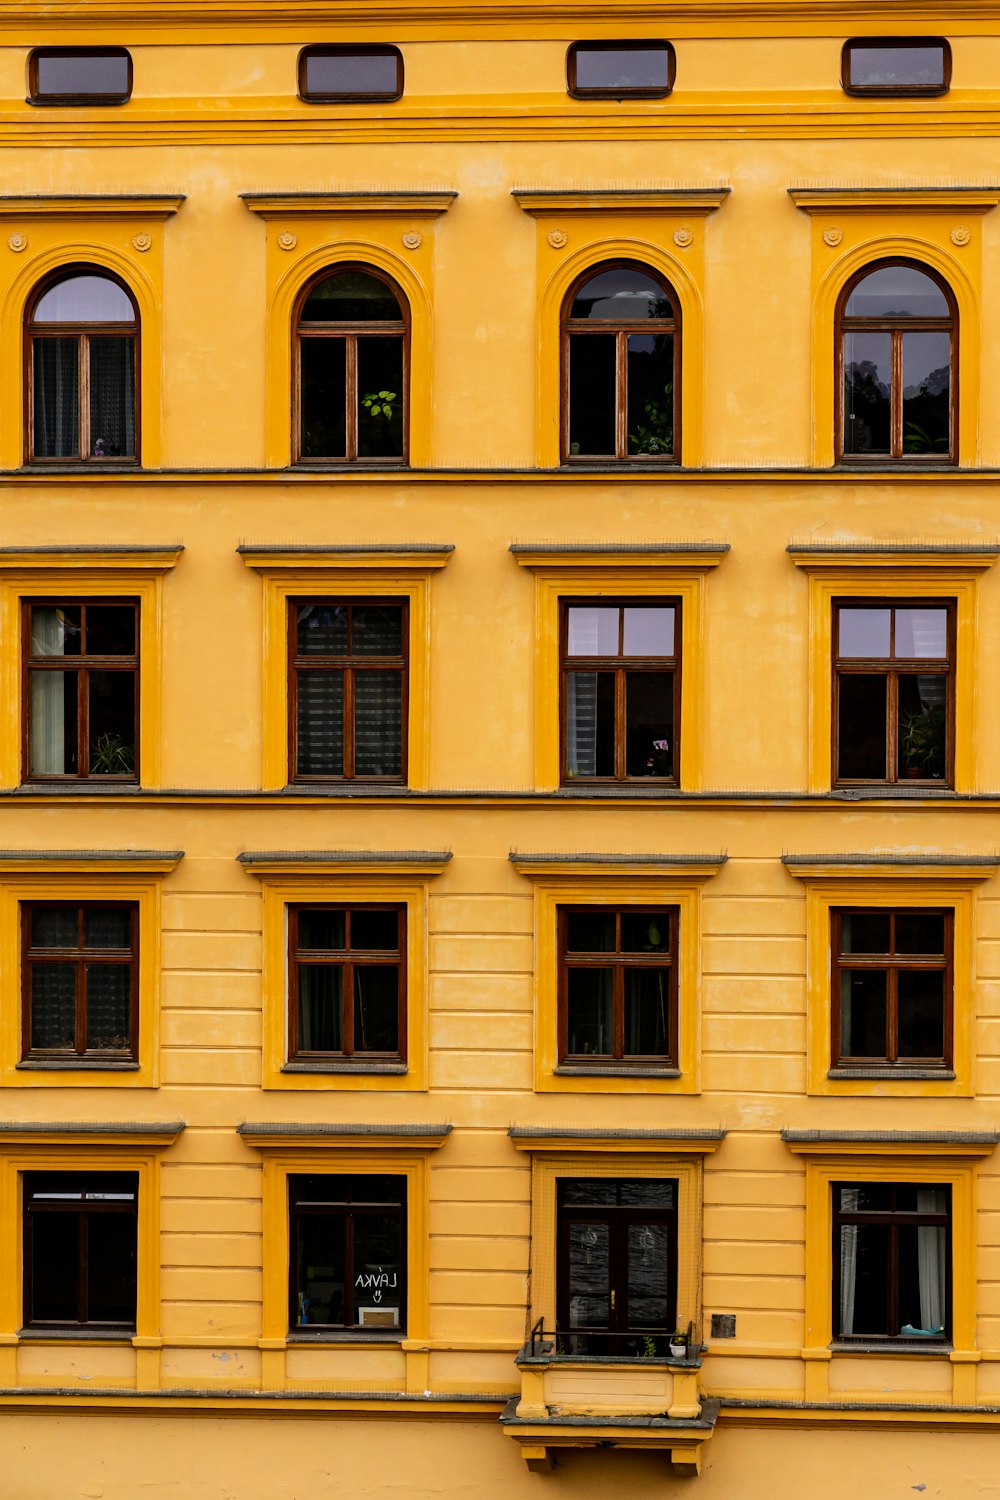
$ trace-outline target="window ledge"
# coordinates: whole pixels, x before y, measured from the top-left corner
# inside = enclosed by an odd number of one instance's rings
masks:
[[[106,460],[81,460],[71,464],[63,464],[57,463],[24,465],[13,471],[18,477],[23,477],[56,475],[63,477],[74,475],[84,477],[96,472],[118,474],[133,474],[141,471],[141,466],[137,462],[127,463],[113,463]]]
[[[828,1070],[827,1077],[831,1079],[928,1080],[953,1081],[957,1077],[953,1069],[925,1067],[874,1066],[876,1067],[833,1067]]]
[[[56,1060],[29,1059],[16,1062],[15,1071],[54,1071],[70,1073],[81,1071],[124,1072],[139,1072],[141,1064],[134,1061],[125,1061],[119,1062],[93,1059]]]
[[[148,789],[135,782],[92,781],[88,779],[82,779],[72,782],[24,782],[12,790],[14,795],[73,796],[90,796],[96,794],[118,795],[125,794],[139,794]]]
[[[696,1370],[701,1368],[703,1351],[700,1347],[696,1352],[681,1358],[670,1356],[581,1355],[563,1354],[554,1351],[532,1354],[528,1345],[515,1356],[515,1362],[518,1367],[543,1367],[555,1364],[587,1368],[610,1369],[620,1369],[630,1372],[650,1368],[666,1369],[675,1368]]]
[[[308,1331],[299,1329],[289,1330],[285,1341],[290,1345],[326,1345],[335,1344],[341,1346],[366,1345],[374,1344],[383,1345],[400,1345],[407,1336],[405,1330],[395,1328],[382,1331],[355,1330],[340,1332],[322,1330]]]
[[[615,460],[576,458],[569,460],[564,460],[554,472],[558,474],[566,474],[581,471],[604,473],[631,473],[652,471],[659,473],[679,473],[683,472],[680,462],[676,460],[637,459]]]
[[[930,1354],[949,1357],[954,1347],[951,1342],[928,1339],[924,1341],[917,1340],[892,1342],[832,1342],[829,1347],[834,1354],[880,1355],[917,1354]]]
[[[135,1336],[135,1330],[91,1329],[82,1327],[73,1329],[43,1329],[23,1328],[18,1330],[17,1337],[19,1341],[26,1341],[65,1344],[81,1341],[92,1342],[131,1344]]]
[[[404,1062],[382,1062],[368,1061],[358,1062],[346,1060],[315,1063],[295,1062],[283,1064],[281,1073],[306,1074],[386,1074],[403,1075],[408,1072],[408,1064]]]
[[[595,1077],[680,1078],[682,1074],[681,1069],[674,1067],[643,1067],[561,1064],[553,1069],[555,1076],[582,1077]]]

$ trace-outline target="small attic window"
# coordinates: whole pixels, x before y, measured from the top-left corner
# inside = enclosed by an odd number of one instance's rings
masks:
[[[847,94],[880,97],[903,96],[932,96],[946,93],[950,85],[952,65],[950,44],[942,38],[855,38],[845,43],[842,55],[842,85]]]
[[[571,45],[567,55],[567,85],[569,94],[576,98],[657,98],[670,95],[675,75],[675,53],[670,43],[663,40],[630,40],[618,42],[578,42]]]
[[[298,78],[299,96],[303,101],[313,103],[371,102],[392,102],[402,97],[404,85],[404,68],[402,55],[396,47],[389,45],[337,45],[304,48],[299,57]]]
[[[125,48],[82,48],[37,48],[30,54],[28,69],[28,102],[40,105],[62,105],[123,104],[131,97],[133,79],[132,58]]]

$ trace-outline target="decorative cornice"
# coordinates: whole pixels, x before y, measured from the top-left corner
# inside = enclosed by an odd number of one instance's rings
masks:
[[[424,191],[385,189],[364,191],[243,192],[239,195],[248,210],[267,220],[296,216],[379,215],[402,215],[409,218],[436,218],[449,210],[459,195],[456,191],[447,189]]]
[[[285,875],[348,872],[353,876],[368,874],[437,875],[444,870],[453,857],[451,851],[353,851],[320,850],[316,851],[246,851],[237,855],[238,862],[255,875]]]
[[[679,1127],[675,1129],[595,1129],[571,1127],[520,1126],[512,1123],[507,1133],[516,1150],[533,1153],[576,1151],[581,1152],[668,1153],[709,1154],[717,1150],[727,1133],[725,1127]]]
[[[248,568],[262,570],[325,569],[403,569],[428,572],[442,569],[448,564],[455,549],[454,544],[438,543],[273,544],[243,543],[236,549]]]
[[[174,567],[184,549],[183,544],[54,544],[31,546],[0,546],[0,573],[27,569],[70,570],[90,569],[155,572],[164,572]]]
[[[716,874],[728,860],[728,854],[685,854],[534,853],[511,851],[507,857],[517,872],[530,878],[575,878],[586,877],[607,878],[617,876],[679,879],[706,879]]]
[[[0,1121],[0,1148],[14,1144],[36,1144],[49,1146],[57,1144],[85,1144],[98,1141],[115,1144],[167,1146],[173,1143],[186,1126],[184,1120],[157,1121],[104,1122],[44,1121]]]
[[[834,539],[818,540],[791,540],[785,549],[792,562],[807,572],[820,572],[845,568],[900,568],[907,567],[929,569],[941,567],[978,572],[987,571],[1000,557],[1000,539],[958,541],[919,541],[915,539]]]
[[[732,190],[729,186],[721,185],[699,188],[650,185],[645,187],[621,188],[584,187],[576,188],[547,188],[515,187],[510,193],[522,210],[531,216],[556,215],[562,217],[601,213],[669,213],[703,217],[721,207]]]
[[[681,541],[635,542],[622,541],[593,543],[512,542],[508,550],[520,566],[533,571],[587,568],[591,569],[658,568],[704,572],[719,566],[730,550],[730,543],[720,541]]]
[[[0,873],[8,869],[15,870],[18,874],[38,872],[83,873],[91,872],[140,873],[166,873],[174,869],[184,857],[184,851],[130,850],[26,850],[8,849],[0,851]]]
[[[939,185],[915,186],[854,186],[788,187],[787,192],[795,206],[811,214],[856,209],[870,209],[908,211],[914,210],[948,212],[960,210],[965,214],[984,214],[1000,203],[1000,186],[986,185],[980,187]]]
[[[916,1131],[894,1130],[855,1131],[843,1130],[799,1129],[786,1127],[781,1130],[782,1140],[793,1154],[808,1156],[896,1156],[907,1155],[984,1157],[990,1154],[1000,1141],[998,1130]]]
[[[178,212],[185,199],[185,194],[80,194],[22,195],[0,195],[0,220],[51,218],[103,218],[138,217],[157,220],[165,220]]]
[[[450,1123],[360,1124],[297,1122],[241,1122],[236,1131],[247,1144],[261,1148],[283,1146],[340,1146],[369,1149],[384,1147],[425,1151],[440,1149],[454,1128]]]
[[[843,878],[876,878],[888,876],[937,880],[984,880],[990,877],[1000,864],[1000,855],[947,854],[937,851],[913,852],[875,850],[861,852],[802,854],[783,853],[782,862],[792,875],[805,880],[823,880]]]

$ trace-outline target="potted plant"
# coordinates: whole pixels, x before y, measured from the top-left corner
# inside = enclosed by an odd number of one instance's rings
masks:
[[[900,716],[900,749],[904,778],[941,778],[944,773],[945,745],[945,716],[943,707],[935,707],[926,712],[915,710]]]
[[[681,1359],[687,1358],[688,1348],[688,1331],[679,1327],[670,1335],[669,1342],[670,1355],[674,1358]]]

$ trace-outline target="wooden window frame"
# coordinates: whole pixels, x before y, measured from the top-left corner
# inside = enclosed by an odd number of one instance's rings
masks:
[[[412,320],[409,302],[398,283],[377,265],[355,260],[326,266],[304,284],[295,302],[292,326],[292,464],[312,467],[345,464],[361,467],[407,467],[409,462],[409,415],[410,355]],[[402,454],[397,457],[358,457],[359,392],[357,377],[357,341],[359,337],[389,337],[402,339]],[[341,339],[345,341],[345,456],[302,457],[301,347],[303,338]],[[390,290],[400,309],[400,320],[343,321],[303,324],[302,314],[309,297],[317,285],[334,276],[348,272],[358,272],[381,282]]]
[[[100,784],[139,784],[141,780],[140,755],[141,631],[141,600],[135,596],[89,595],[76,597],[24,595],[21,601],[22,618],[21,625],[22,653],[21,676],[22,781],[27,784],[38,782],[57,784],[94,781]],[[135,614],[135,650],[127,655],[32,656],[31,648],[31,610],[36,607],[80,608],[84,643],[88,606],[109,607],[133,606]],[[77,724],[78,768],[76,773],[39,773],[31,770],[32,723],[31,714],[32,697],[31,676],[34,671],[77,672]],[[134,676],[134,771],[130,774],[89,772],[89,712],[87,688],[90,671],[128,671]]]
[[[572,283],[563,301],[560,319],[561,378],[561,464],[566,465],[589,465],[637,463],[679,467],[681,451],[681,369],[682,317],[680,300],[673,286],[657,268],[637,260],[618,257],[590,264]],[[652,334],[671,335],[673,342],[673,442],[671,455],[629,454],[628,447],[627,341],[631,334]],[[570,338],[612,334],[616,340],[615,454],[571,455],[570,447]],[[606,272],[620,268],[635,271],[656,282],[666,293],[674,310],[672,318],[645,321],[572,319],[570,310],[580,289],[589,281]]]
[[[55,1178],[72,1175],[92,1184],[110,1175],[119,1176],[120,1172],[108,1173],[89,1168],[76,1172],[29,1171],[24,1174],[22,1205],[23,1269],[23,1329],[38,1333],[50,1332],[60,1338],[85,1329],[101,1332],[109,1337],[135,1337],[137,1324],[139,1285],[139,1196],[141,1189],[139,1172],[128,1173],[134,1180],[134,1195],[130,1204],[97,1200],[88,1205],[85,1198],[71,1208],[64,1204],[48,1203],[42,1206],[34,1202],[30,1188],[31,1179],[45,1176]],[[32,1317],[33,1290],[31,1245],[34,1218],[39,1214],[55,1212],[76,1218],[77,1313],[87,1312],[87,1291],[89,1220],[95,1214],[129,1215],[134,1226],[136,1239],[135,1289],[136,1314],[129,1323],[95,1322],[83,1316],[67,1321],[37,1320]]]
[[[617,598],[583,596],[560,599],[559,645],[560,667],[560,772],[562,785],[635,784],[677,786],[679,782],[680,754],[682,653],[683,636],[682,619],[683,600],[678,596]],[[615,775],[586,777],[569,772],[568,679],[571,671],[615,671]],[[626,679],[628,672],[671,672],[673,679],[672,774],[668,776],[628,776],[626,768]],[[616,656],[570,657],[568,650],[569,610],[573,608],[619,608],[619,649]],[[624,611],[628,608],[671,608],[674,612],[674,652],[670,657],[628,657],[624,655]]]
[[[948,1074],[953,1066],[954,958],[954,909],[949,907],[905,906],[895,907],[836,906],[831,908],[831,1075],[843,1068],[853,1073],[866,1068],[886,1069],[897,1066],[905,1072],[937,1068]],[[941,1058],[899,1057],[897,986],[900,970],[941,972],[944,976],[943,1054]],[[841,1052],[841,973],[844,969],[886,972],[886,1025],[887,1055],[883,1057],[857,1057]],[[891,942],[894,946],[895,920],[898,916],[941,916],[944,923],[944,954],[940,960],[923,955],[897,954],[844,954],[842,940],[842,920],[845,915],[886,916],[890,922]]]
[[[891,256],[869,262],[846,281],[838,297],[835,310],[835,396],[836,461],[840,464],[883,465],[890,464],[939,465],[956,463],[959,413],[959,315],[954,293],[945,278],[931,265],[903,256]],[[947,453],[907,453],[903,451],[903,338],[906,332],[948,332],[950,345],[949,376],[949,441]],[[891,341],[890,447],[889,453],[868,454],[846,451],[845,353],[845,335],[854,332],[880,332],[889,334]],[[914,270],[924,275],[942,290],[949,308],[949,316],[935,318],[847,317],[845,311],[849,299],[858,286],[874,272],[895,266]]]
[[[289,598],[287,639],[288,683],[288,782],[293,783],[318,784],[353,782],[406,785],[408,774],[408,734],[410,686],[410,601],[406,596],[344,595],[296,596]],[[297,612],[302,606],[319,604],[344,605],[351,611],[356,607],[398,607],[402,614],[401,635],[403,650],[400,657],[354,656],[326,656],[300,657],[297,651]],[[401,675],[401,769],[399,775],[356,777],[354,769],[356,754],[356,729],[354,677],[357,670],[399,671]],[[342,671],[344,678],[344,723],[343,770],[341,775],[307,775],[298,773],[298,673],[307,670]]]
[[[558,1063],[569,1068],[586,1067],[595,1071],[604,1067],[620,1072],[632,1068],[643,1071],[653,1068],[672,1070],[680,1067],[678,987],[680,912],[676,905],[613,903],[603,906],[568,902],[557,907],[558,939]],[[605,967],[612,969],[612,1010],[613,1048],[610,1054],[573,1054],[568,1051],[568,972],[573,968]],[[669,968],[667,1053],[657,1055],[624,1053],[624,985],[626,969],[649,968]],[[579,914],[605,916],[611,913],[615,916],[616,950],[606,953],[570,954],[567,949],[568,916]],[[634,916],[655,915],[668,923],[669,938],[663,952],[650,955],[623,953],[621,949],[621,920],[623,914]]]
[[[406,1006],[407,996],[406,904],[354,901],[345,903],[331,902],[302,902],[289,904],[287,908],[288,932],[288,1061],[299,1066],[333,1061],[367,1063],[376,1066],[381,1062],[405,1063],[407,1056]],[[339,1051],[305,1051],[298,1044],[299,998],[299,970],[302,963],[317,963],[330,967],[339,967],[343,972],[341,991],[341,1035],[343,1046]],[[358,1049],[354,1044],[354,970],[356,965],[396,966],[397,973],[397,1047],[392,1053]],[[298,944],[298,920],[302,911],[344,911],[345,917],[345,950],[321,950],[305,950],[310,956],[304,958]],[[350,915],[358,911],[394,912],[397,918],[397,950],[354,950],[349,945]]]
[[[101,47],[97,46],[81,47],[56,46],[34,48],[28,59],[28,96],[26,102],[36,106],[86,106],[119,105],[127,103],[131,96],[133,87],[133,61],[128,49],[116,46]],[[127,62],[127,92],[117,94],[86,92],[59,94],[40,92],[38,82],[38,63],[40,58],[67,57],[93,57],[98,56],[124,56]]]
[[[139,996],[139,908],[136,902],[83,901],[63,902],[47,900],[21,902],[22,1063],[56,1062],[61,1066],[126,1063],[137,1064],[139,1059],[140,1001]],[[86,967],[95,962],[130,967],[130,1046],[121,1050],[89,1049],[86,1045]],[[32,970],[35,963],[58,962],[75,967],[75,1045],[73,1050],[32,1047]],[[35,949],[31,942],[32,917],[38,909],[74,908],[77,916],[78,943],[75,949]],[[128,949],[105,950],[84,947],[83,928],[85,912],[96,909],[128,910],[130,918],[130,944]]]
[[[99,468],[105,465],[140,467],[142,450],[141,319],[135,295],[122,278],[101,265],[76,263],[60,268],[45,278],[34,288],[25,313],[24,336],[25,465],[46,467],[88,464]],[[134,454],[97,457],[91,454],[90,367],[90,340],[102,337],[129,337],[133,341]],[[34,350],[36,342],[48,338],[71,338],[77,338],[78,380],[78,450],[75,456],[40,457],[35,453]],[[34,312],[45,293],[55,285],[79,276],[92,276],[113,282],[128,296],[136,315],[131,322],[34,324]]]
[[[341,45],[314,45],[303,47],[299,54],[297,66],[297,92],[299,100],[308,104],[351,103],[379,103],[396,102],[403,96],[405,73],[402,52],[392,44],[345,44]],[[309,57],[357,57],[374,55],[396,58],[396,86],[394,91],[351,91],[328,93],[312,93],[307,91],[305,81]]]
[[[567,79],[567,91],[570,97],[581,100],[600,99],[665,98],[672,92],[676,75],[676,56],[674,47],[666,38],[643,39],[584,41],[573,42],[568,48],[566,57]],[[608,87],[581,87],[577,81],[577,54],[580,49],[599,51],[642,51],[665,50],[667,58],[667,84],[665,88],[630,86]]]
[[[382,1172],[368,1173],[333,1171],[327,1169],[308,1173],[290,1172],[287,1177],[289,1241],[288,1252],[288,1338],[335,1339],[343,1336],[397,1342],[407,1337],[408,1263],[407,1189],[409,1185],[405,1173]],[[367,1217],[384,1216],[398,1219],[400,1226],[400,1283],[399,1326],[383,1330],[368,1328],[356,1322],[332,1325],[298,1325],[295,1319],[297,1307],[297,1252],[299,1217],[321,1215],[344,1220],[345,1273],[344,1277],[345,1309],[349,1306],[356,1316],[358,1310],[354,1281],[354,1224],[356,1216]],[[295,1196],[298,1179],[309,1176],[346,1177],[353,1182],[356,1177],[372,1175],[403,1180],[402,1200],[395,1204],[387,1202],[369,1205],[354,1204],[353,1198],[342,1204],[331,1204],[313,1209],[300,1204]]]
[[[952,1342],[953,1308],[952,1239],[953,1235],[952,1184],[946,1181],[929,1181],[923,1184],[895,1181],[890,1178],[880,1182],[868,1180],[855,1182],[844,1178],[831,1183],[832,1265],[832,1344],[843,1347],[879,1345],[886,1348],[917,1352],[949,1346]],[[887,1282],[888,1320],[891,1327],[898,1323],[898,1228],[909,1225],[920,1227],[943,1226],[946,1230],[945,1333],[937,1337],[908,1337],[904,1335],[845,1334],[839,1328],[841,1275],[840,1227],[855,1224],[882,1224],[889,1229],[889,1249]],[[901,1187],[941,1188],[947,1193],[948,1207],[943,1213],[916,1210],[854,1211],[840,1209],[838,1202],[839,1189],[881,1185],[892,1190],[894,1203],[896,1190]],[[933,1163],[929,1163],[928,1177],[933,1177]]]
[[[955,687],[957,649],[956,600],[939,597],[863,597],[838,597],[833,600],[831,742],[832,786],[837,787],[901,785],[942,790],[954,788],[956,696]],[[896,610],[910,608],[947,609],[947,656],[943,658],[897,658],[893,655],[883,658],[840,658],[839,653],[839,616],[842,607],[873,609],[884,608],[890,611],[890,653],[894,650]],[[946,679],[945,768],[943,777],[903,777],[898,774],[898,681],[899,675],[943,675]],[[886,725],[885,736],[886,774],[883,779],[849,778],[839,775],[839,748],[840,678],[849,675],[872,675],[876,673],[886,676]]]
[[[939,36],[917,37],[873,37],[852,37],[844,43],[841,56],[841,83],[845,93],[857,97],[936,97],[947,93],[951,85],[952,69],[952,55],[949,40]],[[855,48],[885,48],[895,50],[928,48],[933,46],[942,48],[942,68],[943,84],[937,85],[861,85],[851,82],[851,55]]]

